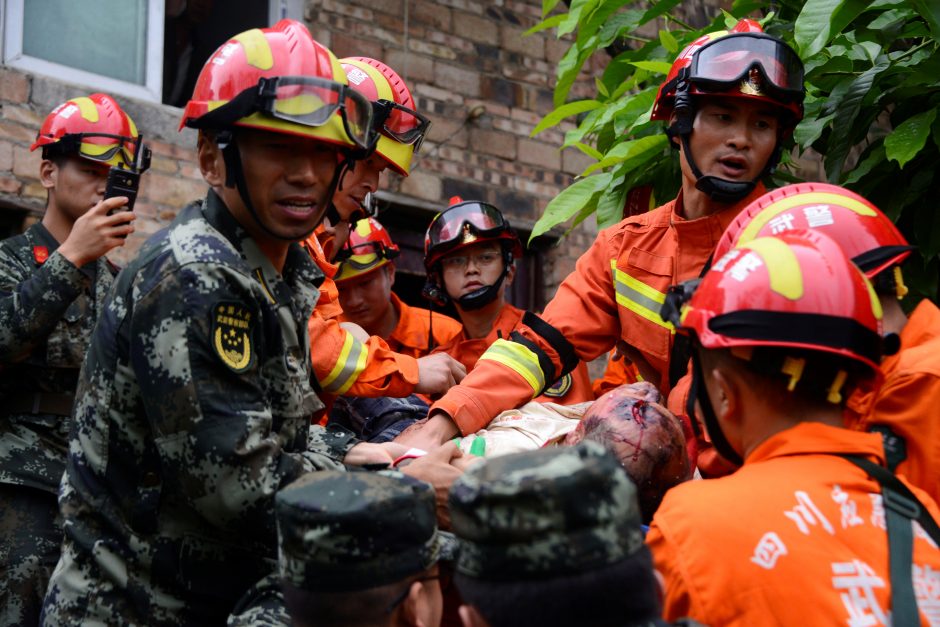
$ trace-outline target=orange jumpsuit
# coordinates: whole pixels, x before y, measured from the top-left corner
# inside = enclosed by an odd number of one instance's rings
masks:
[[[521,320],[525,311],[506,303],[500,311],[489,334],[485,338],[471,339],[467,338],[462,330],[448,342],[439,347],[433,352],[446,352],[466,367],[468,372],[473,369],[484,352],[499,338],[506,338],[521,325]],[[563,405],[570,405],[594,399],[590,379],[584,362],[579,362],[578,366],[547,389],[544,394],[534,399],[539,402],[551,402]]]
[[[907,459],[899,464],[897,471],[940,502],[940,309],[928,300],[923,300],[913,312],[900,334],[901,352],[883,359],[881,368],[885,376],[884,383],[876,395],[857,395],[850,398],[849,408],[863,415],[859,421],[853,421],[852,427],[864,430],[879,424],[888,426],[906,442]]]
[[[607,351],[620,339],[635,347],[660,374],[659,386],[664,393],[668,392],[668,364],[674,333],[672,325],[663,321],[659,312],[669,286],[684,280],[697,277],[726,227],[742,209],[766,191],[761,184],[750,195],[721,212],[693,220],[685,220],[676,209],[682,196],[648,213],[630,217],[600,233],[588,251],[578,260],[575,271],[565,279],[541,317],[568,341],[581,361],[590,361]],[[442,411],[449,415],[465,435],[484,427],[492,416],[530,400],[541,387],[545,373],[539,358],[548,359],[556,372],[562,372],[562,356],[547,340],[525,324],[516,329],[528,341],[536,346],[542,355],[520,343],[499,340],[483,355],[474,371],[432,406],[432,411]]]
[[[609,354],[608,362],[604,373],[602,377],[593,381],[592,386],[595,397],[598,398],[608,391],[621,385],[633,383],[641,380],[639,373],[635,365],[625,358],[613,359],[614,351]]]
[[[655,515],[646,539],[665,584],[664,617],[667,621],[687,616],[708,625],[736,626],[777,625],[884,625],[890,608],[890,585],[883,499],[880,486],[861,469],[835,454],[855,454],[884,464],[881,437],[815,423],[803,423],[772,436],[754,449],[740,469],[726,478],[682,483],[668,492]],[[913,577],[918,606],[935,618],[940,599],[940,552],[916,524]],[[925,492],[911,488],[935,519],[940,519],[940,508]],[[929,624],[922,612],[921,624]]]

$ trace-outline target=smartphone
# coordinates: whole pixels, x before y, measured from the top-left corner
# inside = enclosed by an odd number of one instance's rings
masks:
[[[126,168],[121,165],[111,167],[106,182],[105,199],[120,196],[128,197],[128,203],[117,209],[117,211],[132,211],[136,200],[140,182],[140,175],[149,168],[151,157],[151,149],[143,145],[142,133],[138,138],[132,163],[130,168]]]

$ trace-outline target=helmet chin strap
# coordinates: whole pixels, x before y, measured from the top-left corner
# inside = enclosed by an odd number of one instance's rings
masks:
[[[702,412],[707,433],[718,453],[726,460],[738,466],[743,465],[743,459],[731,445],[722,430],[716,416],[705,385],[701,363],[697,349],[693,349],[691,355],[692,367],[692,379],[686,407],[686,412],[690,419],[695,421],[695,403],[698,402]]]
[[[469,311],[477,310],[487,305],[495,300],[499,293],[500,288],[509,272],[510,264],[505,263],[503,272],[493,285],[482,287],[455,300],[460,308]]]
[[[268,235],[281,241],[292,242],[305,239],[311,235],[322,220],[326,211],[322,212],[313,227],[301,237],[286,237],[272,231],[260,218],[251,200],[245,176],[239,149],[234,131],[228,130],[218,133],[216,140],[218,145],[221,150],[226,168],[226,175],[225,186],[237,189],[243,203],[256,224]],[[334,174],[327,192],[324,198],[328,208],[333,208],[332,198],[338,186],[348,159],[335,169]]]

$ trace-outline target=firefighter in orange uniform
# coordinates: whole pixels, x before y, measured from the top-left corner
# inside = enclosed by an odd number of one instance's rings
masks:
[[[672,121],[668,132],[679,148],[683,184],[676,199],[650,212],[629,218],[601,232],[547,306],[541,321],[517,328],[517,340],[499,339],[481,359],[473,372],[433,406],[429,419],[402,435],[401,442],[420,447],[480,429],[497,413],[528,401],[583,360],[591,361],[616,345],[636,363],[644,379],[656,383],[664,394],[686,370],[687,358],[682,353],[674,358],[674,328],[660,318],[659,311],[669,285],[699,275],[724,229],[741,209],[765,191],[760,179],[774,169],[785,138],[802,117],[803,67],[796,53],[781,41],[762,33],[758,23],[743,19],[734,29],[706,35],[687,47],[676,61],[654,104],[653,118]]]
[[[373,102],[373,121],[378,139],[373,151],[360,157],[347,171],[326,218],[330,224],[307,240],[307,248],[327,276],[321,288],[321,298],[308,325],[315,376],[327,399],[338,395],[403,397],[416,392],[431,394],[443,392],[461,379],[465,372],[456,362],[436,356],[420,359],[391,350],[382,338],[369,335],[358,328],[341,324],[339,318],[342,311],[333,277],[337,269],[330,259],[343,247],[349,224],[366,215],[367,195],[376,191],[381,172],[390,167],[403,176],[408,175],[413,154],[420,146],[430,123],[426,118],[415,111],[415,103],[408,89],[396,72],[383,63],[363,57],[340,59],[350,84]]]
[[[692,280],[670,291],[663,314],[692,339],[693,393],[715,446],[725,458],[744,465],[729,477],[684,483],[668,492],[655,515],[647,539],[665,586],[664,618],[688,616],[709,625],[931,625],[940,599],[940,528],[935,524],[940,512],[932,497],[887,470],[880,436],[843,429],[843,407],[854,386],[876,384],[883,350],[881,307],[866,279],[835,242],[818,231],[796,230],[749,241],[720,258],[702,280]]]
[[[399,255],[399,248],[392,240],[387,230],[375,218],[367,218],[356,222],[345,247],[339,251],[339,268],[335,278],[343,313],[341,320],[357,324],[369,334],[383,338],[391,350],[416,358],[428,355],[436,347],[447,341],[462,330],[460,323],[446,315],[407,305],[392,290],[395,277],[395,267],[393,260]]]
[[[505,289],[513,280],[515,270],[514,261],[524,253],[520,241],[497,207],[474,200],[454,204],[433,218],[425,238],[425,265],[429,276],[424,295],[440,306],[453,301],[463,326],[462,331],[436,350],[450,355],[471,370],[483,354],[498,340],[516,336],[515,329],[536,317],[506,302]],[[572,371],[563,375],[544,389],[536,401],[569,405],[594,399],[585,363],[579,362]]]
[[[822,183],[802,183],[774,190],[743,211],[723,236],[716,249],[716,259],[732,247],[757,237],[796,228],[813,228],[831,237],[872,282],[884,312],[884,331],[900,335],[900,352],[885,358],[880,365],[886,380],[877,393],[856,393],[848,400],[847,425],[855,429],[880,432],[884,436],[889,465],[936,500],[940,499],[940,340],[940,310],[928,300],[923,300],[908,319],[899,302],[907,292],[899,266],[913,249],[888,217],[866,199],[844,188]]]

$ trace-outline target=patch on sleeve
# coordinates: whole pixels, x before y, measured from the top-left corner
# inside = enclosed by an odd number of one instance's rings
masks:
[[[233,302],[219,302],[212,309],[211,340],[214,350],[226,366],[238,373],[248,370],[254,362],[255,358],[252,344],[253,330],[255,322],[253,313],[244,305]]]
[[[558,398],[565,396],[570,391],[573,381],[572,375],[569,373],[559,379],[543,393],[544,395],[549,397]]]

